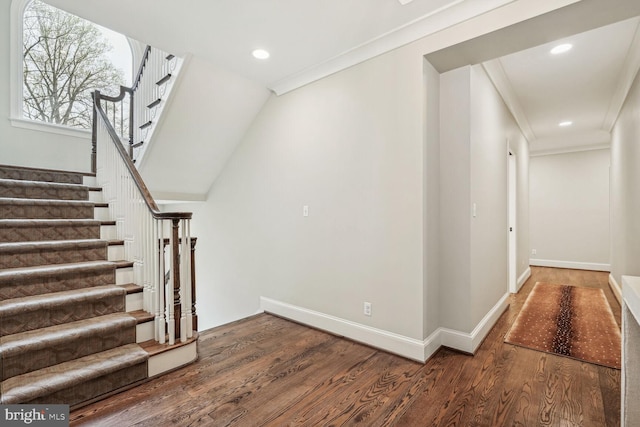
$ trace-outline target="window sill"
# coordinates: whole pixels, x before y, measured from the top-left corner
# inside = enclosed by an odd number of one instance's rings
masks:
[[[91,130],[77,129],[65,126],[19,118],[11,118],[10,121],[12,126],[20,128],[69,136],[84,139],[91,139]]]

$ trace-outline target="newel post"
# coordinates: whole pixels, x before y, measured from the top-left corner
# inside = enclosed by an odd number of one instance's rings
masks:
[[[173,287],[174,321],[175,338],[180,338],[181,301],[180,298],[180,253],[179,248],[180,244],[179,233],[179,229],[180,219],[172,219],[172,227],[171,234],[172,232],[171,247],[171,267],[173,274]]]
[[[92,119],[92,137],[91,141],[92,145],[91,150],[91,172],[96,174],[97,168],[97,106],[99,102],[100,96],[100,92],[97,90],[91,93],[93,102]]]
[[[198,330],[197,318],[196,307],[196,286],[195,263],[195,249],[197,238],[191,237],[191,261],[190,259],[191,266],[191,283],[192,313],[192,322],[193,330],[196,331]]]

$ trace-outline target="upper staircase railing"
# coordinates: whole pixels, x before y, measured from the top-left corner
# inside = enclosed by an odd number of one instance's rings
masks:
[[[134,164],[136,151],[148,140],[153,123],[157,118],[167,89],[162,90],[175,70],[169,63],[177,58],[147,47],[140,69],[132,88],[121,87],[120,94],[114,97],[102,95],[98,90],[94,92],[91,164],[98,183],[102,187],[104,199],[109,205],[110,217],[116,221],[117,238],[124,241],[125,259],[134,263],[134,282],[143,288],[143,309],[154,315],[154,334],[156,342],[174,344],[177,338],[184,342],[193,337],[193,332],[197,327],[197,317],[195,311],[195,281],[193,253],[196,239],[190,236],[191,212],[161,212],[147,188]],[[146,101],[156,96],[155,106]]]
[[[122,86],[120,94],[114,97],[101,95],[103,100],[108,102],[103,103],[102,107],[117,134],[127,148],[128,154],[135,164],[142,157],[148,146],[162,112],[166,104],[177,75],[182,67],[183,60],[173,55],[158,49],[146,45],[138,71],[130,88]]]

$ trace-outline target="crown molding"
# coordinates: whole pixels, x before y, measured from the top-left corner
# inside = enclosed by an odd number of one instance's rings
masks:
[[[527,141],[533,141],[536,137],[532,129],[511,82],[506,73],[499,58],[484,62],[482,66],[507,106],[524,135]]]
[[[365,61],[374,57],[465,21],[516,1],[517,0],[487,0],[482,2],[466,0],[452,0],[451,2],[408,23],[359,45],[325,61],[275,82],[268,87],[275,93],[280,95]]]
[[[602,128],[610,133],[619,115],[634,80],[640,69],[640,21],[638,22],[634,37],[631,43],[623,66],[618,79],[618,84],[611,99],[602,127]]]
[[[529,154],[530,157],[534,157],[550,155],[554,155],[588,151],[606,149],[610,149],[610,144],[606,143],[600,143],[602,144],[586,145],[576,146],[560,148],[556,149],[538,150],[531,150]]]

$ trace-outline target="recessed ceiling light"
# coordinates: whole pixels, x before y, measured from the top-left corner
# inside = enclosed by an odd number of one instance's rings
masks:
[[[573,45],[571,44],[565,43],[567,44],[562,44],[558,45],[552,49],[551,49],[550,53],[555,55],[559,54],[564,53],[572,49]]]
[[[270,57],[270,53],[267,51],[263,49],[255,49],[252,53],[253,56],[258,59],[266,59]]]
[[[571,126],[573,122],[571,121],[563,121],[559,123],[558,126],[563,127]]]

